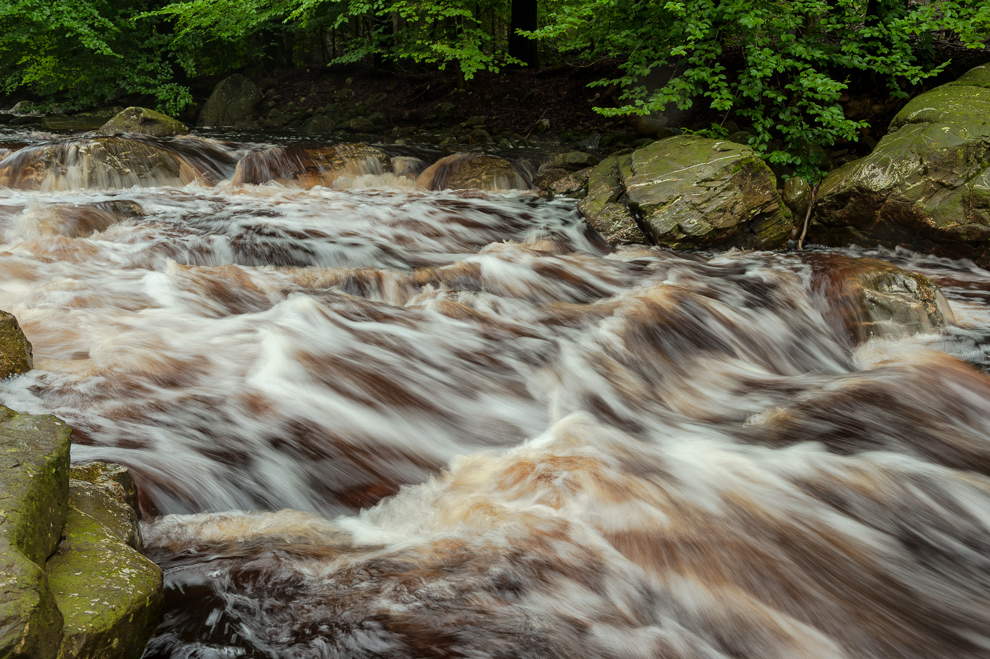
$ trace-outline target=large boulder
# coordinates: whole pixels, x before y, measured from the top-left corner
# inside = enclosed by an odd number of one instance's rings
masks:
[[[198,122],[199,126],[215,128],[228,127],[235,127],[256,120],[255,110],[262,99],[262,94],[259,88],[251,80],[240,74],[234,74],[217,84],[201,111]]]
[[[602,226],[617,237],[605,239],[615,242],[622,233],[636,239],[633,223],[639,228],[649,242],[674,249],[704,248],[717,246],[762,249],[780,248],[788,240],[793,224],[776,189],[776,180],[772,172],[753,150],[744,145],[692,136],[677,136],[655,142],[626,155],[608,158],[600,163],[589,180],[589,194],[579,207],[592,226]]]
[[[899,338],[910,335],[935,331],[955,322],[954,314],[937,285],[929,278],[919,273],[905,270],[885,261],[867,258],[854,258],[836,254],[808,253],[803,258],[812,267],[812,280],[824,307],[824,315],[844,338],[853,345],[872,338]]]
[[[13,375],[25,373],[33,367],[33,357],[32,346],[21,329],[15,317],[10,313],[0,310],[0,380]]]
[[[531,182],[527,176],[506,159],[491,155],[474,153],[455,153],[438,160],[423,171],[416,180],[417,185],[431,190],[456,189],[504,190],[517,189],[529,189]]]
[[[189,129],[179,121],[156,111],[140,107],[128,107],[101,126],[98,132],[103,135],[140,134],[156,137],[169,137],[188,133]]]
[[[969,71],[954,82],[943,85],[912,99],[893,119],[888,133],[869,156],[844,165],[830,173],[819,187],[809,239],[823,244],[901,245],[950,257],[970,257],[983,266],[990,265],[990,65],[984,65]]]
[[[69,427],[55,417],[20,415],[0,405],[0,570],[0,657],[54,657],[62,635],[63,619],[49,585],[44,567],[49,557],[55,552],[68,512],[68,485]]]

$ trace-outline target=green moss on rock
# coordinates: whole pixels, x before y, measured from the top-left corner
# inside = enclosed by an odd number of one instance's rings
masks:
[[[178,135],[187,134],[190,129],[177,120],[156,111],[140,107],[129,107],[119,113],[100,127],[98,132],[104,135],[133,134],[141,134],[156,137],[168,137]]]
[[[32,346],[21,329],[15,317],[10,313],[0,310],[0,379],[29,371],[33,366],[33,355]]]
[[[56,548],[67,513],[69,427],[56,417],[22,415],[0,406],[0,657],[52,657],[61,634],[62,619],[51,593],[42,567]]]
[[[107,526],[104,521],[84,512],[79,508],[91,509],[93,501],[84,499],[102,496],[104,506],[115,507],[113,499],[97,487],[87,484],[73,486],[71,504],[62,541],[47,567],[49,584],[65,620],[62,642],[58,654],[59,659],[111,659],[140,657],[160,617],[163,600],[161,569],[123,541],[115,523]]]

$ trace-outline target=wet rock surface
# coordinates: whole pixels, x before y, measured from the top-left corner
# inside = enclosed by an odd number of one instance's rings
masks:
[[[62,541],[47,567],[50,586],[65,620],[59,657],[88,658],[136,658],[141,656],[160,616],[163,598],[161,569],[135,549],[141,545],[134,510],[100,487],[83,481],[69,480],[69,508]]]
[[[990,264],[990,64],[972,69],[958,79],[914,98],[894,117],[888,133],[870,155],[832,171],[820,186],[809,238],[825,245],[901,245],[949,257],[969,257],[984,266]]]
[[[216,86],[200,113],[197,125],[216,128],[229,127],[239,128],[255,121],[255,110],[262,98],[261,92],[255,83],[241,74],[235,74],[223,80]]]

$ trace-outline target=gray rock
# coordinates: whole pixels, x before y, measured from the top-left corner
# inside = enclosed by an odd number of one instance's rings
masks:
[[[801,177],[793,176],[784,183],[782,198],[785,204],[792,212],[796,223],[802,223],[804,219],[811,201],[812,193],[811,186]]]
[[[622,202],[625,192],[621,171],[628,171],[631,155],[606,157],[590,174],[587,185],[587,196],[579,203],[578,208],[593,229],[599,233],[609,244],[614,245],[626,243],[649,243],[648,238],[626,204]]]
[[[255,111],[262,98],[262,93],[254,82],[239,74],[235,74],[220,82],[215,88],[201,111],[198,122],[199,126],[219,128],[224,127],[232,127],[239,122],[252,121],[256,118]]]

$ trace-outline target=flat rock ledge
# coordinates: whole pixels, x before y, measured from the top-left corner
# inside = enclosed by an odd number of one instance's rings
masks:
[[[140,552],[141,544],[136,512],[127,502],[133,498],[133,483],[122,466],[93,464],[69,468],[70,427],[56,417],[23,415],[0,405],[0,659],[139,658],[160,617],[163,600],[162,571]]]

